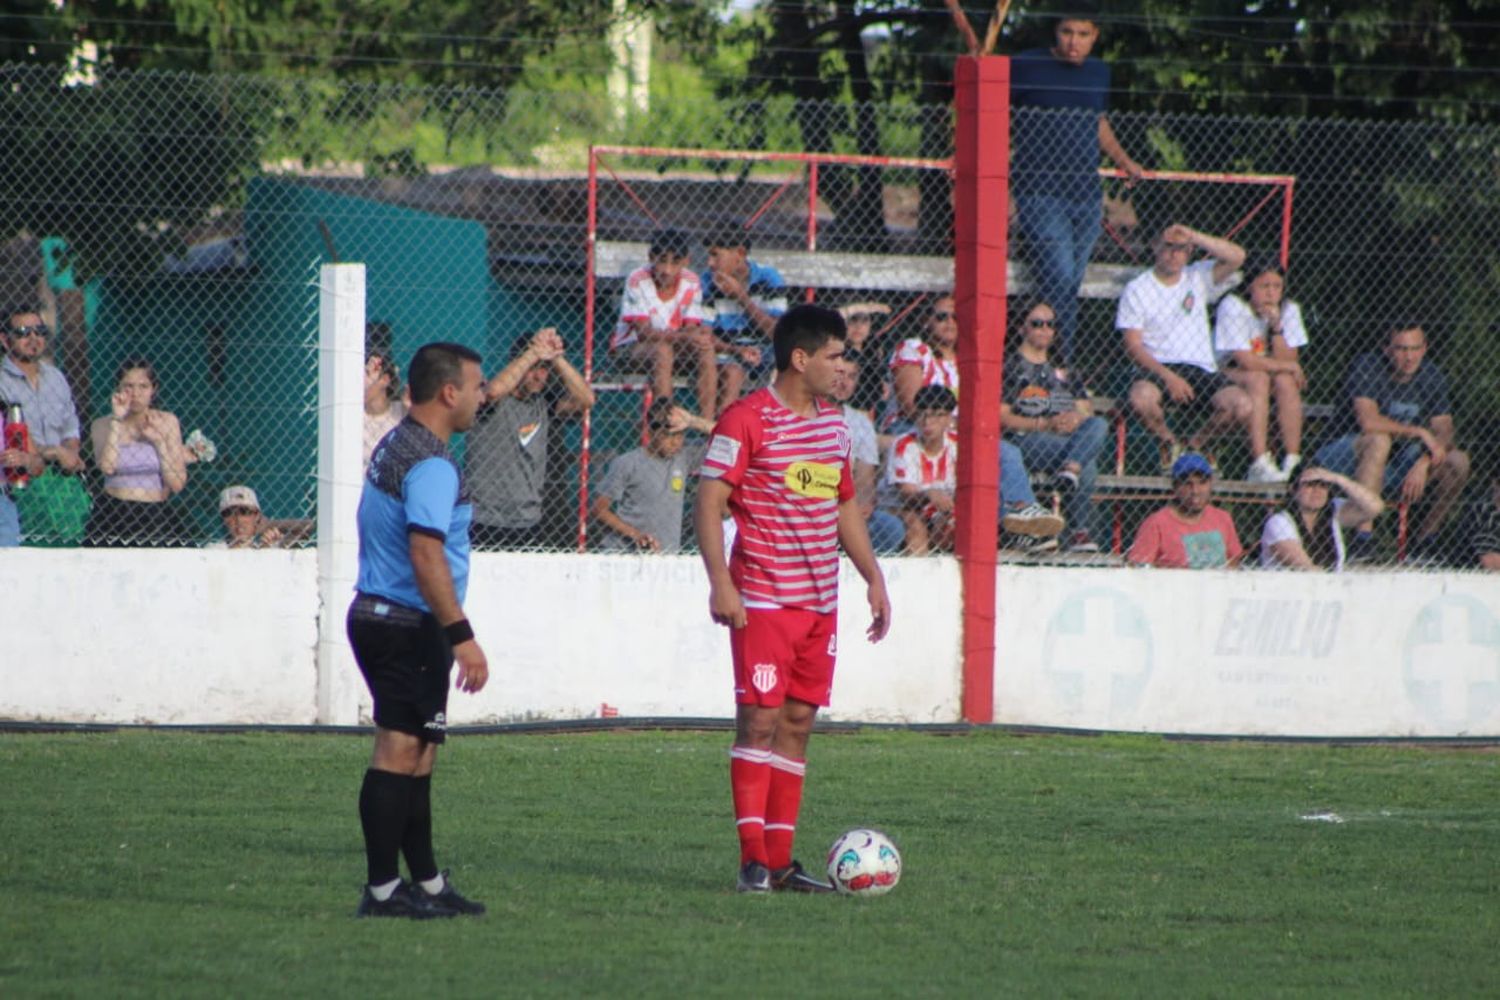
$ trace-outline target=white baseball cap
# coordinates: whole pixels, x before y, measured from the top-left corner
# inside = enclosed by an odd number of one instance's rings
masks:
[[[223,490],[219,499],[219,510],[221,514],[227,510],[237,507],[248,507],[258,512],[261,510],[256,493],[250,487],[242,485],[234,485]]]

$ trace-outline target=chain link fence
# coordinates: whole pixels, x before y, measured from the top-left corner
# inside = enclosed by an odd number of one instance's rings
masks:
[[[1,67],[0,128],[13,163],[0,179],[5,302],[39,311],[49,337],[21,338],[11,357],[38,349],[66,376],[80,427],[82,476],[49,458],[46,475],[12,494],[26,544],[211,544],[251,517],[238,486],[249,487],[277,545],[310,539],[315,491],[316,266],[352,259],[368,265],[370,435],[400,414],[402,364],[422,342],[450,338],[477,348],[505,391],[462,447],[479,488],[479,546],[570,550],[645,546],[625,530],[649,463],[613,461],[650,443],[651,405],[667,394],[683,411],[656,410],[657,422],[687,429],[680,457],[660,460],[666,498],[691,504],[692,459],[705,419],[766,375],[741,303],[704,287],[711,245],[727,230],[747,235],[749,258],[777,267],[785,283],[761,303],[812,301],[843,307],[869,329],[855,398],[888,435],[901,430],[893,357],[906,341],[929,342],[951,274],[951,114],[946,107],[677,99],[622,118],[600,97],[165,74],[105,74],[90,85],[66,86],[40,68]],[[1496,458],[1500,363],[1494,352],[1500,284],[1496,131],[1468,126],[1118,113],[1109,116],[1121,143],[1149,174],[1133,185],[1113,173],[1083,199],[1101,234],[1087,254],[1077,295],[1060,294],[1037,265],[1063,243],[1021,216],[1048,186],[1046,171],[1015,179],[1010,350],[1024,341],[1031,294],[1044,293],[1064,324],[1052,353],[1106,425],[1084,508],[1035,438],[1023,448],[1038,501],[1068,519],[1056,555],[1032,544],[1027,560],[1118,561],[1146,515],[1171,494],[1161,466],[1176,445],[1200,445],[1218,468],[1217,492],[1254,561],[1265,520],[1284,505],[1288,486],[1251,467],[1267,451],[1279,474],[1294,443],[1305,467],[1349,429],[1349,369],[1367,351],[1389,366],[1388,327],[1421,328],[1428,364],[1445,373],[1453,433],[1435,445],[1398,432],[1390,466],[1411,465],[1410,441],[1429,453],[1421,496],[1405,475],[1392,482],[1365,557],[1375,564],[1472,566]],[[1158,263],[1154,240],[1171,222],[1230,240],[1247,253],[1240,274],[1275,264],[1306,333],[1292,376],[1243,377],[1256,362],[1211,338],[1231,296],[1255,319],[1258,306],[1244,281],[1204,304],[1212,365],[1252,402],[1264,388],[1265,445],[1245,417],[1221,421],[1213,407],[1167,409],[1167,437],[1132,390],[1141,380],[1119,327],[1124,287]],[[672,297],[631,305],[630,284],[662,239],[697,280],[717,343],[674,349],[665,370],[639,334]],[[153,409],[173,414],[183,446],[158,445],[129,401],[111,422],[121,363],[141,357],[155,370]],[[45,455],[67,427],[36,397],[26,420]],[[665,152],[678,149],[828,154],[784,159]],[[1300,440],[1286,434],[1288,380],[1303,403]],[[680,522],[645,533],[664,548],[692,542]],[[1021,418],[1050,418],[1033,393],[1006,401]],[[1084,529],[1101,553],[1064,552]],[[1015,135],[1028,136],[1025,116],[1067,114],[1016,109]],[[1453,505],[1434,521],[1434,499],[1450,484]],[[1212,250],[1188,239],[1187,266]],[[170,512],[132,521],[144,503]],[[713,355],[711,380],[691,354]],[[1009,424],[1012,444],[1031,431]]]

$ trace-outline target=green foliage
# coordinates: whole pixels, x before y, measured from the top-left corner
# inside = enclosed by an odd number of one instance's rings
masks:
[[[351,920],[365,870],[354,800],[369,753],[367,736],[154,734],[0,735],[0,779],[6,790],[6,836],[0,843],[0,994],[178,996],[191,994],[369,996],[418,981],[458,996],[1131,996],[1315,994],[1471,996],[1492,992],[1492,946],[1500,927],[1500,887],[1492,860],[1500,826],[1494,754],[1431,749],[1174,743],[1154,738],[1019,737],[990,732],[951,737],[903,733],[815,736],[797,846],[803,862],[819,869],[824,846],[853,824],[886,828],[904,853],[904,879],[883,899],[741,897],[730,891],[737,858],[721,733],[458,736],[441,753],[434,788],[436,855],[464,892],[489,904],[488,916],[431,926]]]
[[[108,74],[95,86],[60,87],[53,71],[46,67],[12,68],[0,93],[0,140],[10,165],[0,175],[0,230],[67,235],[75,239],[87,274],[106,269],[120,274],[153,267],[163,253],[181,249],[181,232],[235,201],[241,181],[252,171],[258,144],[236,89],[224,80],[178,74]]]

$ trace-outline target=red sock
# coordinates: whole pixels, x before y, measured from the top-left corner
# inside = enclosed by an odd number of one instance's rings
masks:
[[[785,868],[791,864],[793,843],[802,794],[806,764],[804,760],[786,757],[772,753],[769,764],[770,778],[765,817],[764,835],[769,867],[774,871]]]
[[[730,750],[731,763],[730,771],[734,808],[741,851],[740,866],[753,860],[768,865],[765,830],[768,795],[772,778],[770,762],[772,757],[770,749],[760,749],[735,745]]]

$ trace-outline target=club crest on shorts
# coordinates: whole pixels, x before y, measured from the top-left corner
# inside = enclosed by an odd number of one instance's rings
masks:
[[[777,669],[774,663],[759,663],[752,666],[751,682],[755,689],[763,694],[769,692],[775,688],[777,681]]]

